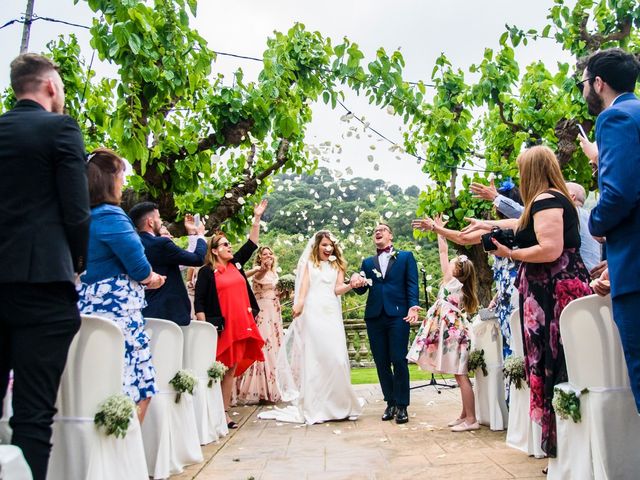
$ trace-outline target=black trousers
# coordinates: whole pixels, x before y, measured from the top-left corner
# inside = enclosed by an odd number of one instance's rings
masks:
[[[56,412],[55,403],[62,373],[64,369],[70,344],[80,325],[80,318],[77,306],[77,295],[71,282],[57,282],[38,284],[22,283],[0,284],[0,398],[4,398],[7,390],[10,369],[14,370],[13,393],[13,415],[9,421],[13,431],[12,444],[21,448],[35,480],[45,480],[51,447],[51,432],[52,419]],[[0,414],[3,405],[0,401]]]

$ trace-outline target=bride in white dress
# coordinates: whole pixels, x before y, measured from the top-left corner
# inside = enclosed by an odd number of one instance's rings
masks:
[[[327,231],[320,231],[310,239],[298,263],[293,312],[294,319],[286,334],[278,358],[276,373],[277,382],[284,401],[290,402],[289,406],[259,413],[258,418],[289,422],[313,424],[331,420],[353,419],[362,413],[362,403],[351,386],[350,375],[350,365],[347,351],[340,296],[352,289],[351,285],[344,283],[346,265],[336,239]]]

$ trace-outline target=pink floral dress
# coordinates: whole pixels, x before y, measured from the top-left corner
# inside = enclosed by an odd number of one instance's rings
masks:
[[[265,342],[263,349],[264,362],[255,362],[237,381],[237,401],[244,404],[253,404],[263,401],[277,403],[280,399],[280,393],[277,387],[275,371],[278,352],[282,343],[283,333],[280,303],[277,294],[276,287],[278,280],[277,274],[268,271],[261,279],[253,278],[252,283],[252,288],[261,311],[256,318],[256,322],[261,335]]]
[[[436,301],[428,311],[416,336],[407,356],[408,360],[418,364],[421,369],[437,373],[458,374],[464,374],[468,372],[467,365],[470,347],[469,326],[466,313],[460,307],[463,284],[454,277],[446,284],[442,286]]]

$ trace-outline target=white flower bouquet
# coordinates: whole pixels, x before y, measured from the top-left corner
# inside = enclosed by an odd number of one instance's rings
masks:
[[[94,423],[98,428],[103,427],[105,431],[106,435],[114,435],[118,438],[124,438],[128,430],[130,420],[135,411],[136,406],[132,399],[123,394],[116,394],[109,397],[99,406],[99,410],[94,417]]]
[[[182,394],[185,393],[193,394],[193,391],[197,383],[197,378],[194,374],[189,371],[185,370],[179,370],[173,378],[169,382],[177,392],[175,401],[177,404],[180,400]]]
[[[505,360],[503,369],[505,377],[509,380],[509,382],[514,384],[517,389],[523,389],[523,381],[525,380],[525,376],[524,359],[521,357],[513,355],[509,355]]]
[[[207,370],[207,374],[209,378],[207,386],[210,388],[212,387],[214,382],[217,382],[221,380],[228,369],[223,363],[218,361],[214,361],[211,367]]]

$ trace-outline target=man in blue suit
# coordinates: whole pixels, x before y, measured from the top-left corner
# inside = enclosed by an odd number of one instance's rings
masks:
[[[369,291],[366,305],[365,318],[370,345],[382,390],[387,406],[381,420],[386,421],[395,418],[396,423],[400,424],[408,422],[407,408],[409,404],[409,374],[407,357],[410,326],[408,322],[417,321],[419,308],[417,264],[411,252],[394,250],[392,243],[393,233],[388,225],[380,223],[376,226],[373,236],[377,251],[377,255],[363,259],[360,275],[354,274],[351,280],[355,286],[354,291],[361,295]]]
[[[206,242],[204,238],[204,225],[196,226],[190,214],[185,219],[185,227],[189,236],[190,243],[195,243],[195,248],[193,252],[181,249],[169,238],[160,236],[160,231],[162,224],[157,204],[150,202],[143,202],[136,205],[130,210],[129,215],[137,229],[145,249],[145,254],[155,272],[167,277],[163,287],[145,291],[147,306],[143,311],[144,317],[158,318],[170,320],[181,326],[189,325],[191,318],[191,305],[179,266],[203,266],[206,250]]]
[[[596,124],[596,139],[599,155],[599,166],[598,181],[600,196],[598,203],[591,213],[589,227],[591,234],[598,237],[606,237],[608,268],[595,283],[594,288],[600,294],[611,292],[614,318],[619,330],[637,409],[640,413],[640,290],[640,257],[637,252],[640,241],[640,182],[637,177],[640,170],[640,102],[633,93],[640,70],[640,64],[634,56],[620,49],[616,48],[597,52],[589,57],[581,83],[590,114],[598,116]]]

